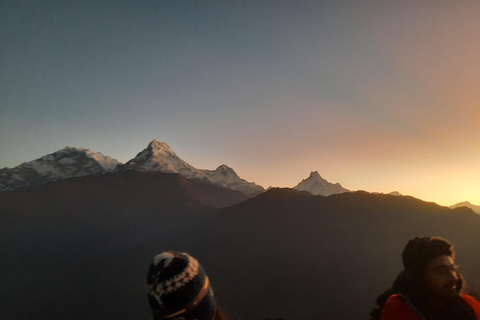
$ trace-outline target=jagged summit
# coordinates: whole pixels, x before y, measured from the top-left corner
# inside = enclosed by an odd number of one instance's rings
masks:
[[[76,163],[77,167],[80,164],[75,162],[83,159],[83,156],[94,161],[88,164],[93,165],[95,163],[106,171],[111,171],[115,170],[117,166],[122,164],[115,159],[109,156],[105,156],[101,153],[92,151],[93,150],[82,148],[77,148],[70,146],[66,146],[65,148],[58,151],[52,154],[50,154],[28,163],[43,162],[52,164],[57,161],[63,165],[72,164]]]
[[[178,173],[195,170],[195,168],[179,158],[175,152],[165,143],[154,139],[144,150],[137,154],[135,158],[127,162],[125,166],[130,167],[160,171],[168,173]]]
[[[147,170],[158,171],[168,173],[177,173],[188,179],[194,179],[201,180],[219,186],[224,187],[242,192],[247,195],[254,195],[264,191],[263,187],[257,185],[242,179],[236,174],[234,170],[224,164],[220,166],[215,170],[210,170],[198,169],[192,166],[183,160],[165,143],[154,139],[150,144],[133,159],[126,163],[126,168],[133,168],[143,170]]]
[[[121,163],[112,158],[88,149],[67,146],[65,148],[32,161],[23,163],[17,167],[0,169],[0,191],[10,191],[25,186],[32,186],[41,185],[49,182],[73,177],[77,177],[106,172],[113,172]]]
[[[238,177],[238,176],[235,171],[231,168],[224,164],[221,165],[215,169],[215,173],[216,172],[223,175],[227,176],[227,175],[231,177]]]
[[[233,169],[224,164],[220,165],[219,168],[218,166],[216,170],[219,171],[234,171]]]
[[[166,148],[170,150],[171,150],[167,143],[160,141],[156,139],[154,139],[149,143],[149,147],[154,148],[163,149],[161,148]]]
[[[154,154],[158,156],[163,155],[163,156],[172,157],[178,157],[175,152],[171,149],[167,143],[154,139],[149,144],[147,148],[149,150]]]
[[[339,193],[350,192],[350,190],[343,188],[339,183],[333,184],[322,178],[318,171],[312,171],[307,179],[304,179],[296,186],[293,189],[300,191],[307,191],[314,195],[321,195],[326,196]]]
[[[317,172],[319,171],[312,171],[307,179],[314,179],[319,180],[317,179],[323,180],[323,179],[319,173]]]

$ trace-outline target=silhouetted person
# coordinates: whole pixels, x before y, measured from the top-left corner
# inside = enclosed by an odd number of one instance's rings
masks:
[[[154,320],[164,319],[175,320],[223,320],[225,319],[216,302],[214,296],[208,277],[202,267],[195,258],[186,253],[181,252],[169,251],[155,256],[149,267],[147,278],[148,292],[148,300],[151,307]]]
[[[462,293],[465,283],[464,279],[458,272],[458,267],[454,262],[455,252],[451,243],[444,239],[437,237],[428,237],[420,238],[416,237],[408,242],[402,254],[404,268],[397,277],[393,284],[392,288],[383,293],[376,301],[381,306],[370,314],[377,319],[381,316],[381,320],[454,320],[458,319],[467,320],[480,319],[480,303],[472,297]]]

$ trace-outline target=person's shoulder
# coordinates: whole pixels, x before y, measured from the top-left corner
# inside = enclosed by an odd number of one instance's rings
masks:
[[[466,301],[472,302],[475,303],[480,303],[480,302],[470,295],[466,294],[460,294],[461,297]]]
[[[397,313],[401,310],[404,310],[407,305],[401,294],[394,294],[389,297],[385,305],[384,310],[385,311],[393,313]]]
[[[402,295],[400,294],[394,294],[390,296],[387,301],[387,305],[388,303],[393,304],[397,304],[402,303],[400,304],[405,304],[405,302]]]
[[[476,305],[480,307],[480,302],[473,297],[467,294],[460,294],[461,298],[471,305]]]
[[[460,294],[461,298],[470,305],[470,306],[474,311],[477,316],[477,319],[480,319],[480,302],[478,301],[473,297],[469,295],[465,294]]]
[[[410,308],[407,302],[401,294],[394,294],[389,297],[387,301],[383,310],[381,320],[400,320],[417,319],[415,312]]]

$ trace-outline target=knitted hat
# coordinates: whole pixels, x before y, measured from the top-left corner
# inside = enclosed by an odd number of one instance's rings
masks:
[[[209,280],[202,267],[197,260],[186,253],[170,251],[155,256],[149,267],[147,278],[149,302],[155,319],[167,319],[172,320],[179,319],[194,320],[192,319],[205,320],[213,320],[216,310],[216,304]]]
[[[455,252],[452,244],[448,241],[439,237],[421,237],[423,238],[416,237],[408,242],[404,249],[402,256],[403,264],[406,270],[413,270],[422,271],[428,262],[437,257],[443,255],[448,255],[455,259]]]

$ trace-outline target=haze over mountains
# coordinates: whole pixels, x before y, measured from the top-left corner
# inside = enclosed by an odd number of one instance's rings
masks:
[[[402,268],[400,254],[407,241],[416,236],[442,236],[453,242],[462,272],[471,286],[480,286],[480,215],[465,207],[452,209],[406,196],[354,192],[344,189],[328,196],[287,188],[274,188],[258,193],[258,186],[239,178],[230,168],[223,166],[211,171],[195,169],[181,159],[164,143],[152,141],[147,148],[124,165],[86,150],[70,148],[2,172],[13,181],[27,181],[22,168],[41,180],[0,194],[0,285],[0,319],[147,319],[151,317],[145,294],[146,269],[153,255],[166,250],[188,251],[201,262],[210,278],[218,301],[231,320],[279,318],[287,319],[366,319],[378,294],[388,287]],[[326,183],[317,172],[313,173],[296,187],[309,185],[327,192],[341,185]]]

